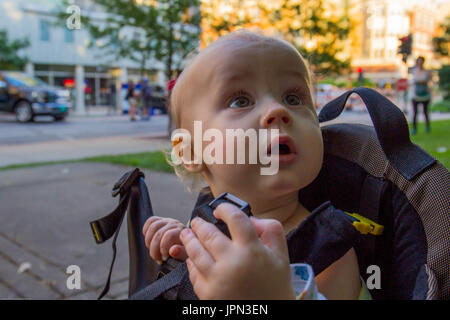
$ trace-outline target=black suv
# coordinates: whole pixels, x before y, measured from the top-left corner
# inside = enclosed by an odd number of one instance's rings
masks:
[[[38,78],[30,77],[23,73],[18,72],[2,71],[0,74],[0,111],[14,112],[18,121],[23,122],[33,121],[34,117],[38,115],[50,115],[57,121],[61,121],[65,119],[71,106],[70,97],[70,91],[64,88],[47,86],[47,84]]]

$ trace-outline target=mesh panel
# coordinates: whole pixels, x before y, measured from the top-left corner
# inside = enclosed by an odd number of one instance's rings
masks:
[[[441,299],[450,299],[450,272],[449,268],[450,256],[450,243],[448,239],[450,232],[450,173],[441,163],[437,162],[431,167],[411,181],[406,179],[389,163],[378,142],[376,134],[372,126],[356,124],[335,124],[322,127],[325,147],[327,153],[346,159],[357,164],[363,168],[370,174],[376,177],[384,177],[402,190],[413,207],[419,215],[426,233],[428,250],[427,255],[427,266],[429,273],[435,275],[441,291]],[[428,297],[434,298],[438,295],[436,283],[429,283]],[[434,277],[429,277],[429,281],[433,281]]]

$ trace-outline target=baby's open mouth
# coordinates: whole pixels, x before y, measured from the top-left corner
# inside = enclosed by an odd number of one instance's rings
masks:
[[[290,149],[288,145],[284,144],[280,144],[279,147],[279,154],[281,155],[285,154],[289,154],[290,153]]]
[[[295,159],[296,153],[296,149],[294,144],[292,140],[289,136],[279,136],[278,143],[278,151],[280,159],[280,160],[283,158],[287,158],[285,160],[291,159],[289,158]],[[271,155],[275,147],[274,143],[276,141],[272,141],[268,147],[267,152],[268,155]]]

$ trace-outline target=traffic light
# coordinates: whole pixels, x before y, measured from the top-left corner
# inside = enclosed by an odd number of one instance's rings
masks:
[[[402,60],[406,63],[408,56],[411,55],[412,51],[412,36],[410,33],[409,35],[401,38],[399,38],[400,42],[401,42],[398,49],[398,54],[400,54],[403,56]]]
[[[360,67],[359,66],[357,70],[358,74],[358,82],[362,83],[364,80],[364,72],[362,68]]]

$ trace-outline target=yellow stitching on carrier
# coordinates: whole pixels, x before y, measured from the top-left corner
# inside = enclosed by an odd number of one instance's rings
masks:
[[[96,229],[94,223],[92,223],[91,226],[94,232],[95,238],[96,236],[97,241],[101,241]]]

